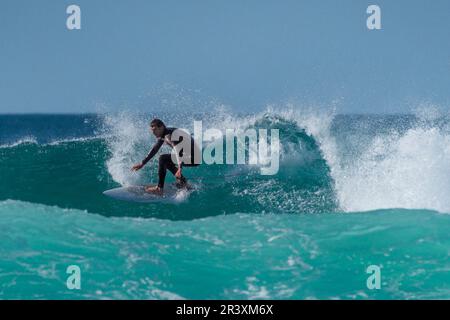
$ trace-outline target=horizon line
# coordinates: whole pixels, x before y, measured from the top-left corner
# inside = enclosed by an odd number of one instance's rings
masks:
[[[117,113],[122,111],[111,111],[109,112],[82,112],[78,113],[74,112],[31,112],[27,113],[15,112],[8,113],[10,112],[2,113],[0,111],[0,116],[52,116],[56,115],[61,116],[83,116],[101,115]],[[336,113],[336,115],[416,115],[411,112],[388,112],[384,113],[364,112],[348,112],[346,113]],[[153,112],[149,111],[147,112],[141,111],[134,112],[138,114],[140,113],[143,114],[147,113],[149,114]],[[159,113],[169,113],[169,111],[160,111]],[[250,112],[247,114],[254,114],[259,112]],[[215,113],[213,112],[198,112],[201,113]],[[187,111],[184,113],[193,113]]]

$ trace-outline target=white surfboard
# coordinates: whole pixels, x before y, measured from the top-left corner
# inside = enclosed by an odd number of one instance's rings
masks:
[[[103,194],[109,197],[119,200],[132,202],[145,203],[161,202],[172,203],[177,203],[185,201],[188,197],[191,191],[186,189],[179,189],[172,185],[167,185],[164,189],[163,195],[152,194],[145,191],[146,186],[131,186],[118,188],[110,190],[103,192]]]

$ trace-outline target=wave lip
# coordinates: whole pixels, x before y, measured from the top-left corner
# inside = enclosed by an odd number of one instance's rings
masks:
[[[26,144],[38,144],[38,143],[37,139],[33,136],[26,136],[14,142],[3,144],[0,145],[0,148],[11,148]]]

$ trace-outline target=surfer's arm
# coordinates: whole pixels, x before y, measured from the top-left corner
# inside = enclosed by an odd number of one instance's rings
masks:
[[[175,175],[176,178],[181,178],[182,174],[182,162],[179,156],[179,151],[177,147],[176,146],[172,147],[174,148],[176,158],[178,166],[178,169]]]
[[[182,162],[179,155],[180,151],[178,145],[174,143],[175,142],[169,140],[168,142],[171,146],[175,155],[178,167],[178,170],[181,170],[182,166]]]
[[[154,157],[161,147],[163,145],[164,141],[163,139],[158,139],[157,141],[152,148],[146,157],[142,162],[141,164],[144,166],[145,165]]]
[[[182,168],[182,162],[179,156],[179,151],[176,146],[174,146],[175,154],[178,166],[178,170],[181,170]]]

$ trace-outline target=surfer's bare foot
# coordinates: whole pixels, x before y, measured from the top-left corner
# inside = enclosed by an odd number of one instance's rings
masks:
[[[149,193],[160,195],[163,195],[163,189],[157,186],[149,186],[145,188],[145,190],[148,194]]]

